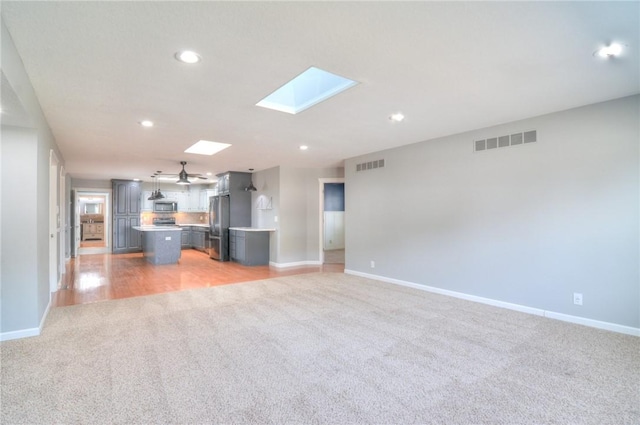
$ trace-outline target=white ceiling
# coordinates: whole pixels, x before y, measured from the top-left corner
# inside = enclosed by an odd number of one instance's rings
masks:
[[[260,170],[276,166],[321,167],[341,165],[345,158],[447,135],[629,95],[640,92],[639,47],[639,2],[114,2],[2,1],[2,13],[66,162],[66,170],[77,179],[148,178],[156,170],[177,174],[184,159],[190,173]],[[312,65],[360,82],[357,86],[294,116],[254,106],[258,101]],[[200,139],[231,143],[232,147],[210,158],[182,152]],[[614,41],[627,44],[623,57],[606,61],[591,55],[597,48]],[[197,65],[180,64],[172,56],[180,49],[195,49],[204,59]],[[387,116],[401,110],[407,118],[401,123],[392,123]],[[146,130],[137,123],[144,118],[155,121],[155,127]],[[310,147],[304,152],[297,149],[302,143]]]

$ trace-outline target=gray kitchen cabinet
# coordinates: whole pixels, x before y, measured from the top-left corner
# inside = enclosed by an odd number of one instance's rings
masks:
[[[229,227],[251,227],[251,192],[244,190],[251,184],[251,174],[242,172],[227,172],[222,174],[218,174],[218,195],[229,195]]]
[[[113,242],[112,253],[119,253],[138,252],[142,250],[142,245],[140,232],[131,227],[140,225],[141,200],[141,187],[139,182],[126,180],[112,180],[113,198]]]
[[[230,187],[229,184],[230,177],[230,173],[223,173],[225,174],[220,174],[216,176],[218,177],[217,186],[218,194],[221,195],[225,195],[229,194]]]
[[[181,249],[189,249],[192,247],[191,236],[192,232],[191,229],[193,228],[186,226],[181,226],[182,231],[181,234]]]
[[[247,231],[232,229],[230,231],[230,254],[231,260],[247,266],[262,265],[269,265],[269,241],[270,233],[267,231]]]
[[[126,215],[139,214],[141,210],[141,188],[139,182],[126,180],[112,180],[114,201],[113,211],[114,209],[114,215]]]
[[[112,252],[117,253],[139,252],[142,248],[140,232],[132,228],[134,226],[139,226],[140,222],[139,217],[129,216],[114,216],[113,235],[113,245]]]
[[[204,228],[197,227],[193,227],[191,235],[192,237],[192,244],[193,248],[201,251],[205,251],[206,246],[205,245],[205,241],[207,234],[208,229]]]

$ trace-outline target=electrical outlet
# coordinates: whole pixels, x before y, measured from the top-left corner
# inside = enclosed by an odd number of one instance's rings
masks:
[[[278,216],[274,216],[274,222],[278,222]]]
[[[577,305],[582,305],[583,303],[583,297],[582,293],[575,293],[573,294],[574,304]]]
[[[375,261],[371,260],[370,262],[370,266],[371,268],[375,268]]]

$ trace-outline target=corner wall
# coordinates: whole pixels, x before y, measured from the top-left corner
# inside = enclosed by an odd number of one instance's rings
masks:
[[[5,189],[4,182],[15,180],[15,174],[8,174],[12,168],[7,162],[9,158],[2,158],[2,179],[3,183],[1,224],[3,236],[2,278],[0,282],[0,290],[2,294],[2,322],[0,326],[0,340],[37,335],[48,310],[50,301],[49,265],[49,156],[52,149],[60,160],[59,166],[64,166],[64,159],[57,146],[20,57],[4,22],[0,20],[2,73],[7,79],[2,88],[13,90],[33,126],[28,130],[31,149],[28,151],[10,146],[23,137],[7,126],[2,127],[2,151],[5,152],[5,147],[17,155],[11,157],[11,161],[26,165],[19,175],[30,175],[34,180],[34,185],[30,191],[20,194]],[[4,243],[6,238],[5,230],[10,226],[16,225],[12,218],[24,212],[24,207],[21,201],[33,206],[33,213],[25,214],[20,224],[20,228],[27,228],[34,232],[34,238],[27,238],[29,244],[28,248],[18,244],[21,249],[10,254],[24,257],[21,263],[10,265],[5,257],[7,247]],[[14,303],[24,308],[20,311],[11,307]],[[59,200],[59,186],[56,191],[59,203],[65,200]],[[4,274],[7,268],[13,271],[9,274]]]
[[[333,168],[313,169],[286,167],[276,167],[271,169],[253,173],[253,182],[257,189],[252,195],[252,225],[256,227],[271,228],[276,228],[276,232],[271,235],[271,241],[270,262],[280,267],[310,264],[319,264],[320,259],[319,244],[319,178],[343,177],[344,173],[343,168]],[[259,202],[271,202],[271,209],[258,210]]]
[[[639,130],[640,95],[629,97],[406,146],[346,160],[346,224],[347,270],[513,304],[640,329],[639,241]],[[473,153],[473,141],[536,129],[538,142]],[[385,158],[385,168],[356,172],[356,163]],[[584,305],[573,304],[573,292],[583,293]]]

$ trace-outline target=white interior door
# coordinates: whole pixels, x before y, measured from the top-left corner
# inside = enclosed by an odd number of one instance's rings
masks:
[[[80,214],[78,198],[78,192],[73,189],[72,196],[73,209],[72,213],[74,217],[73,220],[73,229],[72,252],[73,257],[77,257],[80,244]]]
[[[58,189],[59,178],[58,169],[59,160],[52,149],[50,152],[50,159],[49,216],[49,272],[50,292],[57,292],[59,280],[59,261],[60,217],[60,211],[58,197],[59,194]]]
[[[66,242],[69,235],[69,226],[66,210],[67,212],[66,203],[67,205],[66,196],[66,183],[65,178],[66,174],[64,166],[60,167],[59,182],[59,188],[60,186],[59,195],[60,224],[59,245],[59,273],[60,275],[64,274],[66,256],[67,258]]]

